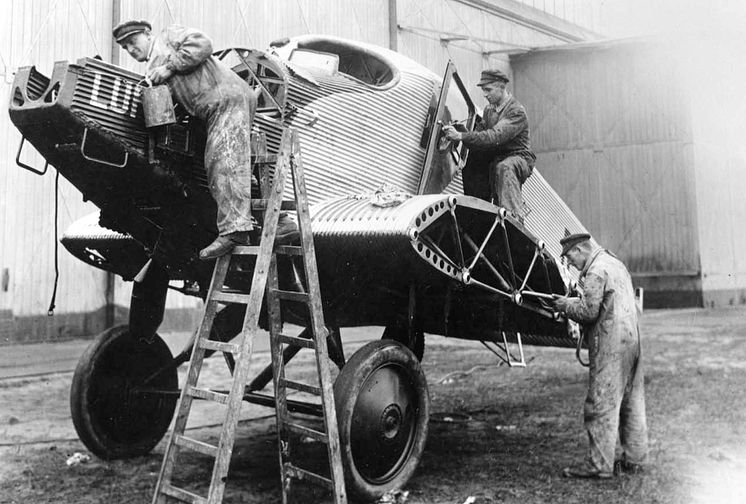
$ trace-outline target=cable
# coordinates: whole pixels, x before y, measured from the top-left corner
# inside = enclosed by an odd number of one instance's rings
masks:
[[[478,370],[487,370],[492,366],[482,365],[477,365],[466,371],[455,371],[447,374],[441,378],[435,381],[438,384],[445,384],[447,381],[457,377],[459,378],[463,378],[469,375]],[[501,361],[498,366],[502,364]]]
[[[476,38],[473,33],[469,27],[464,21],[448,0],[446,0],[445,3],[453,13],[454,15],[461,23],[466,29],[470,36],[471,41],[477,45],[482,53],[485,52],[485,48],[477,41],[473,39],[477,39]]]
[[[18,62],[19,66],[23,63],[30,54],[34,47],[36,45],[43,30],[52,13],[55,11],[57,4],[59,0],[55,0],[53,5],[49,10],[46,17],[44,19],[34,37],[28,50],[24,53],[22,57]]]
[[[584,362],[581,355],[581,351],[585,336],[584,331],[581,329],[576,349],[576,357],[579,363],[584,367],[590,367],[590,359],[588,362]]]
[[[89,34],[92,40],[96,54],[102,55],[100,51],[94,35],[88,20],[87,14],[85,12],[80,2],[80,0],[76,0],[82,15],[87,28]]]
[[[300,0],[296,0],[301,16],[302,21],[303,20],[306,30],[306,34],[311,33],[308,22],[306,18],[305,14],[301,5]]]
[[[164,0],[165,4],[172,22],[173,23],[177,22],[176,21],[175,17],[172,10],[169,0]]]
[[[54,221],[54,254],[55,276],[53,291],[47,315],[52,317],[54,313],[59,277],[59,250],[58,229],[59,197],[59,181],[60,173],[58,169],[55,176]]]
[[[9,67],[1,51],[0,52],[0,62],[2,65],[2,73],[0,74],[4,79],[6,83],[8,83],[6,79],[7,79]]]
[[[249,46],[254,47],[253,39],[252,39],[249,27],[247,22],[243,11],[239,2],[239,0],[234,0],[242,22],[246,30],[246,33],[248,37]]]

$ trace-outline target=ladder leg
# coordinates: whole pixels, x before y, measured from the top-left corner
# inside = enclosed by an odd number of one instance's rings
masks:
[[[174,442],[174,436],[184,434],[193,399],[187,392],[190,386],[196,386],[204,359],[205,350],[197,344],[200,338],[209,338],[210,331],[217,311],[217,303],[210,301],[212,293],[222,289],[230,262],[230,256],[223,256],[217,260],[205,304],[202,319],[193,348],[186,380],[181,392],[174,428],[170,434],[159,475],[153,500],[153,504],[165,504],[167,498],[160,490],[164,484],[168,484],[171,480],[178,453],[178,447]]]
[[[287,389],[282,385],[282,381],[285,377],[285,358],[282,345],[277,337],[282,330],[281,307],[275,291],[278,287],[278,277],[276,260],[272,262],[268,282],[267,302],[270,326],[270,340],[274,386],[279,459],[283,504],[288,504],[288,496],[291,491],[292,479],[287,475],[286,464],[290,458],[290,448],[288,432],[285,427],[285,420],[289,415],[287,404]]]
[[[310,323],[316,344],[316,364],[322,390],[321,396],[325,429],[328,437],[327,448],[335,504],[347,503],[345,490],[337,421],[334,403],[333,386],[329,365],[327,343],[327,330],[324,322],[315,251],[311,226],[311,220],[306,195],[307,195],[302,162],[297,135],[293,135],[293,150],[295,154],[295,161],[291,166],[295,196],[297,204],[298,221],[303,253],[303,260],[307,283],[307,289],[309,296]]]
[[[237,365],[234,371],[229,404],[218,447],[218,455],[212,475],[208,504],[217,504],[221,502],[233,448],[233,444],[249,370],[253,347],[254,335],[260,331],[258,323],[271,266],[276,260],[273,252],[276,233],[290,158],[287,147],[282,151],[283,146],[287,144],[289,135],[286,131],[283,137],[280,156],[265,217],[259,251],[253,274],[250,295],[244,320],[241,338],[241,347]]]

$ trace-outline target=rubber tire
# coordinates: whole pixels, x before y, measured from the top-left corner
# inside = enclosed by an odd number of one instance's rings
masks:
[[[157,334],[150,344],[138,340],[132,336],[127,325],[120,325],[109,329],[97,336],[80,358],[73,377],[70,395],[70,403],[73,423],[80,439],[91,452],[105,460],[128,458],[145,455],[153,449],[166,433],[172,419],[179,395],[128,395],[128,389],[172,360],[172,355],[164,341]],[[178,391],[178,376],[175,368],[164,371],[151,383],[155,388]]]
[[[415,340],[413,347],[407,345],[409,337],[407,327],[396,323],[394,323],[385,327],[384,331],[381,337],[383,339],[388,339],[400,342],[409,348],[421,363],[424,355],[425,339],[423,331],[417,329]]]
[[[346,491],[351,495],[364,500],[376,500],[389,491],[402,488],[411,477],[420,461],[427,438],[430,402],[425,375],[415,355],[401,343],[391,340],[381,340],[368,343],[353,354],[342,370],[334,384],[334,392],[342,458],[345,469]],[[378,476],[367,475],[366,460],[370,463],[371,457],[358,454],[360,448],[353,445],[355,439],[359,439],[360,427],[371,424],[368,418],[355,418],[355,410],[359,396],[366,388],[370,391],[376,388],[384,375],[378,374],[378,378],[369,383],[369,378],[383,371],[393,371],[402,378],[416,402],[413,420],[410,424],[414,430],[403,449],[394,451],[402,454],[391,465],[388,471]],[[393,444],[395,438],[383,436],[376,441],[376,454],[383,454],[382,448],[387,441]],[[387,405],[377,417],[382,418]],[[380,397],[377,390],[374,397]]]

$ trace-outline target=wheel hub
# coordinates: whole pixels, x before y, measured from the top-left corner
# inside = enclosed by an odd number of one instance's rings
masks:
[[[403,415],[400,407],[396,404],[391,404],[382,411],[380,424],[381,428],[380,430],[383,438],[387,440],[395,438],[399,433],[402,423]]]

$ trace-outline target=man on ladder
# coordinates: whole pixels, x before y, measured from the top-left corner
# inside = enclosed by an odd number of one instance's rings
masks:
[[[218,235],[212,243],[200,251],[200,259],[211,260],[230,252],[236,245],[249,244],[249,233],[252,229],[251,210],[251,131],[257,104],[256,94],[243,79],[212,55],[212,40],[198,30],[177,25],[168,26],[157,36],[153,34],[151,24],[146,21],[131,20],[117,25],[113,30],[113,37],[129,55],[139,62],[147,62],[146,77],[153,85],[166,83],[174,97],[190,115],[203,121],[207,130],[204,163],[211,193],[217,204],[217,221]],[[289,243],[298,238],[297,226],[286,214],[282,214],[277,239],[283,243]]]

